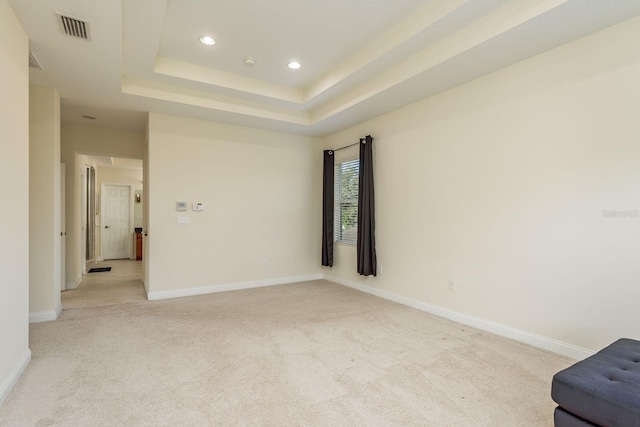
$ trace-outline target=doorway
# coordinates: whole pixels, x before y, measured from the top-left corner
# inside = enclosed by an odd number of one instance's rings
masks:
[[[143,160],[91,155],[79,155],[82,163],[80,186],[82,232],[78,235],[82,239],[80,255],[83,259],[84,272],[77,287],[63,294],[62,303],[64,309],[127,303],[146,300],[146,296],[142,280],[142,261],[136,261],[134,228],[142,230],[143,215]],[[93,237],[86,231],[93,230]]]

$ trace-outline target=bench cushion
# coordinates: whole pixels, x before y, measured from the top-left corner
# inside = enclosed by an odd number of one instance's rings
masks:
[[[628,339],[620,339],[594,355],[556,374],[553,379],[552,386],[552,398],[563,409],[577,416],[601,426],[615,427],[619,426],[632,427],[640,427],[640,341]]]

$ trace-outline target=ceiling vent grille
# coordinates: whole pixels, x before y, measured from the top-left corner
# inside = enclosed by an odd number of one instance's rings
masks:
[[[89,22],[85,21],[75,18],[58,13],[56,13],[61,32],[69,36],[86,40],[90,40]]]
[[[40,70],[42,70],[42,68],[38,61],[34,55],[32,51],[29,51],[29,67],[34,68]]]

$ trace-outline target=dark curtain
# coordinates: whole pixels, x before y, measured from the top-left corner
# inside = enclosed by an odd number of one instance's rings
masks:
[[[375,214],[374,191],[373,158],[373,139],[370,135],[360,141],[359,178],[357,242],[357,270],[360,275],[367,276],[371,275],[376,276],[377,262],[375,244]]]
[[[324,150],[324,156],[323,179],[323,201],[322,254],[322,265],[332,267],[333,265],[334,220],[334,152],[331,150]]]

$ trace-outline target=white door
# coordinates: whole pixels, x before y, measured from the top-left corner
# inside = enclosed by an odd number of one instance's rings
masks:
[[[132,232],[130,219],[131,213],[130,186],[110,185],[104,185],[102,200],[103,205],[102,226],[102,237],[103,259],[116,259],[129,258],[131,252]]]
[[[60,209],[61,213],[60,218],[61,223],[60,230],[61,243],[60,248],[60,261],[61,265],[60,269],[61,279],[61,290],[66,290],[66,216],[66,209],[65,205],[66,201],[66,191],[65,187],[66,179],[66,167],[64,163],[61,163],[60,168]]]

